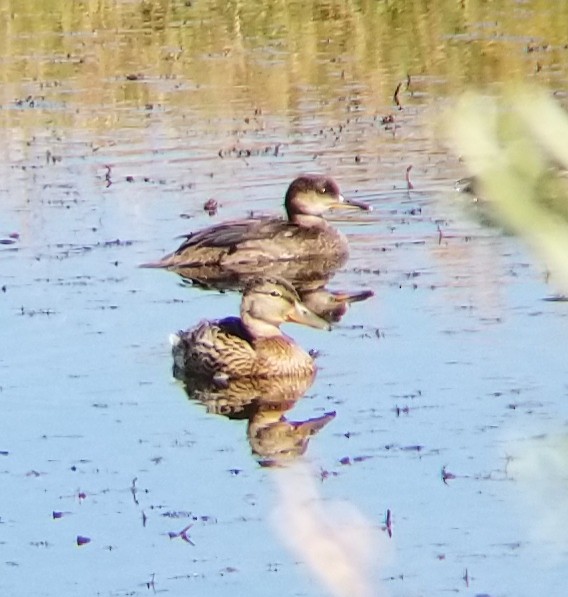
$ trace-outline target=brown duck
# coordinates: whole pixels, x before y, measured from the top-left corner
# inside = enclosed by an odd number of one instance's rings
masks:
[[[332,209],[347,209],[370,210],[370,206],[360,202],[344,199],[335,180],[325,176],[309,174],[296,178],[290,185],[285,196],[284,205],[288,219],[269,217],[252,218],[225,222],[190,234],[177,250],[156,262],[146,263],[141,267],[173,268],[213,265],[229,267],[240,264],[261,264],[270,262],[331,256],[336,258],[348,255],[348,242],[344,235],[325,220],[323,214]]]
[[[220,382],[239,377],[265,377],[287,375],[312,376],[315,370],[313,358],[279,329],[283,322],[295,322],[322,329],[330,329],[329,324],[302,304],[295,288],[285,280],[276,278],[262,278],[250,281],[244,289],[240,311],[240,318],[232,317],[214,321],[203,321],[193,329],[179,332],[171,337],[174,366],[178,374],[204,376]]]

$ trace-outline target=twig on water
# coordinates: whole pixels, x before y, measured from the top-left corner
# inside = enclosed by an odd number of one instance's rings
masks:
[[[402,86],[402,82],[399,82],[395,90],[393,98],[395,103],[399,110],[402,110],[402,106],[399,99],[399,94]]]
[[[414,189],[414,187],[411,181],[410,180],[410,172],[413,166],[411,165],[409,165],[406,169],[406,171],[405,176],[407,185],[407,189],[410,190]]]

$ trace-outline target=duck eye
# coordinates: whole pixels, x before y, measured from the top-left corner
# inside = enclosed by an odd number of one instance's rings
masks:
[[[327,190],[325,187],[321,187],[319,188],[318,188],[317,192],[320,194],[326,194]]]
[[[270,292],[270,295],[274,297],[279,297],[282,295],[276,290],[274,290]]]

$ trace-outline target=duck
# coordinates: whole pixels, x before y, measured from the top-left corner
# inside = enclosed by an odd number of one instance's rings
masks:
[[[371,206],[363,202],[345,199],[336,181],[329,176],[314,174],[305,174],[296,178],[289,186],[285,195],[284,205],[287,219],[276,217],[256,217],[224,222],[189,234],[178,248],[158,261],[142,264],[142,267],[172,269],[177,268],[213,265],[229,268],[245,264],[263,265],[268,263],[329,256],[340,258],[348,256],[348,242],[345,236],[326,221],[322,215],[332,209],[370,210]]]
[[[222,384],[231,379],[243,377],[268,377],[288,375],[314,376],[315,364],[312,356],[281,331],[280,325],[285,322],[294,322],[321,329],[332,329],[328,322],[314,313],[302,303],[296,290],[287,280],[274,277],[250,279],[243,291],[239,317],[228,317],[223,319],[202,321],[195,327],[170,336],[175,377],[193,375],[211,379],[216,383]]]

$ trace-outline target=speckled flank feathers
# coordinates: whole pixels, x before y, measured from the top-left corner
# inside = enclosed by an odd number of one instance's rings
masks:
[[[329,325],[302,304],[295,290],[288,282],[275,278],[254,279],[248,284],[243,293],[240,318],[232,317],[214,321],[203,321],[194,328],[172,336],[172,352],[176,369],[184,375],[197,375],[220,379],[226,379],[250,376],[261,377],[291,375],[308,376],[313,374],[315,367],[312,357],[290,338],[282,333],[279,327],[284,321],[291,321],[329,330]]]

